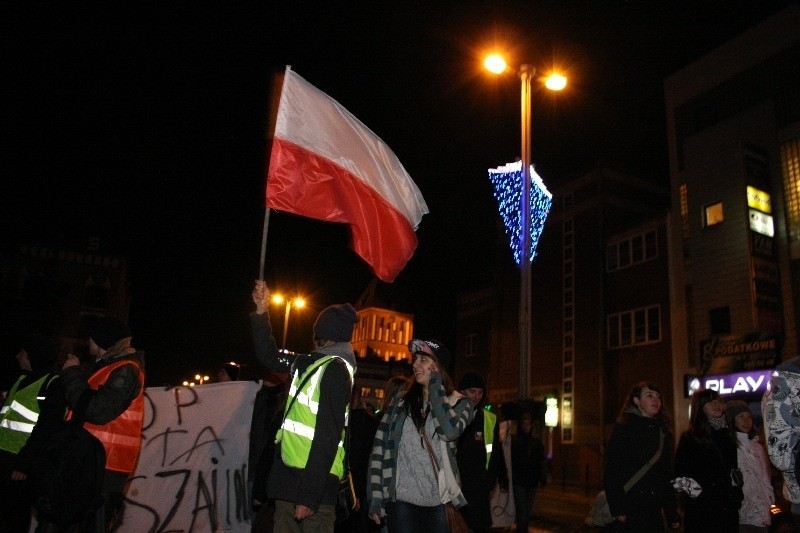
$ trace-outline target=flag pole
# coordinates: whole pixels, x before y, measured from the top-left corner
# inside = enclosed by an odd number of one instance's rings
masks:
[[[271,141],[274,137],[276,123],[282,88],[285,76],[285,72],[280,72],[273,75],[270,109],[270,114],[268,122],[267,138],[268,144],[271,148]],[[265,202],[265,211],[263,224],[261,245],[259,269],[259,275],[258,279],[263,281],[264,277],[266,250],[270,213],[270,209],[267,204],[267,195],[266,178],[265,180],[265,192],[264,196]],[[267,163],[267,179],[269,172],[269,161]],[[266,159],[270,160],[269,152]],[[289,69],[290,65],[285,68]]]

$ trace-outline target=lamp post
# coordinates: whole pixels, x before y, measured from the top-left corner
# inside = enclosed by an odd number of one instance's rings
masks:
[[[286,350],[287,337],[288,331],[288,326],[290,314],[293,305],[298,308],[301,308],[305,306],[305,301],[302,297],[286,298],[279,294],[274,294],[271,299],[273,303],[280,304],[285,303],[284,322],[282,340],[282,350]]]
[[[531,222],[532,218],[531,207],[532,181],[530,172],[531,162],[531,81],[536,73],[536,68],[529,64],[522,64],[518,71],[521,83],[521,142],[522,188],[520,196],[520,236],[521,244],[519,323],[520,345],[518,399],[526,399],[529,395],[529,366],[531,350],[531,267],[532,256],[531,243]],[[483,64],[487,70],[496,74],[500,74],[509,70],[506,62],[499,54],[493,54],[486,57]],[[554,73],[545,78],[545,85],[548,89],[556,91],[562,90],[566,84],[566,77]]]

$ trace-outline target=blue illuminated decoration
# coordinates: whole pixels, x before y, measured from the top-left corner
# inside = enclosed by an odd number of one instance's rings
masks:
[[[523,242],[521,234],[522,218],[521,200],[523,180],[522,162],[508,164],[494,169],[489,169],[489,178],[493,186],[494,193],[510,244],[516,264],[521,266],[523,255]],[[530,249],[527,254],[531,262],[536,256],[536,248],[552,203],[552,195],[545,186],[542,180],[531,166],[530,172],[531,180],[531,193],[530,202],[531,210],[530,233]]]

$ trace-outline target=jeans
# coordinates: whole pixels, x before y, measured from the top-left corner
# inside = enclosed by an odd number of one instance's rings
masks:
[[[387,521],[389,533],[415,533],[419,532],[442,533],[447,533],[448,529],[446,513],[443,505],[431,507],[424,507],[400,501],[388,502],[386,509]]]

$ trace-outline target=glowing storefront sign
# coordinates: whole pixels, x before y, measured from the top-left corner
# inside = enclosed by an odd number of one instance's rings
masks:
[[[764,213],[771,213],[771,198],[769,194],[761,190],[751,186],[747,186],[747,198],[748,206]]]
[[[763,394],[767,389],[768,383],[773,372],[772,368],[753,371],[713,375],[708,375],[700,377],[694,376],[687,376],[686,389],[689,397],[696,391],[701,388],[710,389],[718,391],[722,397],[738,394]]]
[[[756,232],[770,237],[774,237],[774,225],[773,218],[771,215],[763,213],[754,209],[749,209],[750,229]]]

